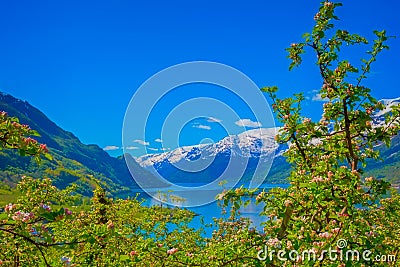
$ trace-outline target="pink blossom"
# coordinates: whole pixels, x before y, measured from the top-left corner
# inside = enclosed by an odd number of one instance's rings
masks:
[[[9,203],[9,204],[5,206],[5,211],[10,211],[16,207],[16,204]]]
[[[29,213],[21,211],[17,211],[17,213],[16,211],[12,217],[13,220],[18,221],[26,222],[33,218],[34,216],[33,212]]]
[[[48,152],[48,148],[47,148],[46,144],[40,144],[40,150],[41,150],[47,153]]]
[[[333,235],[328,232],[323,232],[325,233],[321,233],[320,232],[319,237],[325,238],[328,238],[333,237],[331,236]]]
[[[64,209],[66,215],[71,215],[72,213],[72,211],[67,208]]]
[[[264,192],[261,192],[261,193],[257,195],[256,200],[259,201],[261,200],[264,195]]]
[[[324,178],[320,177],[313,177],[311,181],[313,182],[320,183],[318,182],[323,182],[326,180]]]
[[[168,250],[167,249],[167,254],[171,255],[177,252],[178,250],[178,248],[173,248]]]
[[[284,205],[287,207],[292,204],[292,201],[290,200],[285,200]]]
[[[112,220],[108,221],[107,226],[108,229],[113,229],[114,227],[114,225],[112,221],[110,221]]]
[[[134,250],[130,252],[130,256],[133,256],[131,257],[136,256],[138,255],[137,251]]]
[[[272,238],[268,240],[267,243],[267,244],[271,246],[276,247],[281,243],[279,239],[275,238]]]

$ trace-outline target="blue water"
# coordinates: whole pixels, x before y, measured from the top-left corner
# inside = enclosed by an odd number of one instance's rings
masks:
[[[213,223],[213,218],[226,218],[229,214],[229,209],[227,210],[227,214],[222,214],[222,208],[218,205],[218,201],[215,201],[206,205],[195,207],[188,207],[188,209],[192,211],[198,215],[193,220],[190,225],[193,228],[197,229],[204,226],[201,221],[203,220],[205,224],[209,224]],[[264,205],[262,204],[256,204],[253,198],[246,207],[240,209],[240,213],[242,217],[249,218],[253,227],[262,232],[262,224],[266,219],[266,217],[260,215],[260,212],[262,212]],[[134,192],[139,194],[138,199],[144,199],[144,206],[161,205],[159,201],[152,198],[143,191],[138,190]],[[276,187],[288,188],[288,184],[265,184],[260,187],[260,191],[263,189],[267,190]],[[205,227],[205,235],[210,237],[213,230],[212,227]],[[158,189],[154,189],[155,191],[160,192],[169,190],[160,188]],[[196,184],[186,184],[186,186],[199,186]],[[169,206],[171,205],[162,204],[164,206]]]

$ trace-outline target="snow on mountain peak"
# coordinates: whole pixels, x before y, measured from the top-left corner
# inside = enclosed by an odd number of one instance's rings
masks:
[[[245,157],[259,156],[266,155],[270,155],[278,149],[279,145],[275,142],[274,138],[279,128],[258,128],[243,132],[237,135],[230,135],[213,144],[202,144],[191,146],[186,146],[177,148],[171,151],[158,154],[148,154],[135,159],[141,166],[146,167],[153,166],[166,160],[171,163],[175,163],[184,160],[189,161],[196,160],[201,157],[215,156],[220,153],[230,153],[234,155]]]

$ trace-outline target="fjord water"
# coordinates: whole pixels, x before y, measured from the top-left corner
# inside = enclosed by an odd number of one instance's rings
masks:
[[[209,224],[213,223],[213,218],[227,218],[229,215],[229,208],[226,214],[222,214],[222,208],[218,204],[217,200],[208,204],[200,206],[194,207],[188,207],[187,209],[193,211],[196,215],[192,222],[191,222],[190,226],[196,229],[204,226],[204,224]],[[263,204],[256,204],[254,199],[250,199],[250,203],[245,207],[240,208],[240,216],[244,217],[249,218],[253,227],[262,232],[262,223],[266,220],[266,216],[261,216],[260,214],[263,210]],[[139,200],[143,199],[143,205],[147,206],[151,206],[156,205],[160,206],[161,202],[153,198],[143,191],[142,190],[138,190],[133,192],[138,195]],[[287,188],[289,184],[264,184],[258,188],[260,192],[263,190],[267,191],[272,188],[276,187]],[[162,188],[155,188],[151,189],[161,193],[172,194],[174,192],[168,192],[168,189]],[[212,233],[213,227],[206,227],[205,230],[205,235],[209,237]],[[191,184],[185,184],[185,186],[195,188],[198,184],[193,183]],[[161,204],[164,206],[172,207],[171,205]],[[202,219],[205,222],[202,225]]]

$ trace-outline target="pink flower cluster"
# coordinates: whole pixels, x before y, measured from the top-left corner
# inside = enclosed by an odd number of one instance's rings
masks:
[[[110,219],[107,224],[107,228],[110,229],[114,229],[115,225],[114,224]]]
[[[312,182],[317,182],[315,183],[324,182],[327,181],[323,178],[319,176],[317,177],[313,177],[311,181]]]
[[[137,251],[134,250],[130,252],[130,255],[131,257],[136,256],[138,255]]]
[[[9,204],[5,206],[5,210],[6,212],[11,211],[14,209],[15,209],[16,205],[16,204],[9,203]]]
[[[288,199],[286,201],[285,199],[284,205],[287,207],[292,204],[292,201]]]
[[[267,241],[267,245],[275,247],[278,247],[280,244],[281,243],[279,239],[275,238],[272,238]]]
[[[48,149],[46,144],[40,144],[40,151],[45,151],[43,152],[48,153]]]
[[[172,248],[168,250],[167,249],[167,254],[170,255],[171,255],[177,252],[178,250],[178,248]]]
[[[324,233],[320,233],[319,236],[319,237],[324,238],[331,238],[332,236],[332,234],[328,232],[322,232]]]
[[[72,211],[67,208],[64,209],[66,215],[71,215],[72,213]]]
[[[34,139],[30,137],[26,138],[23,138],[23,139],[26,144],[26,145],[33,144],[37,144],[37,141]]]
[[[34,216],[34,215],[31,211],[30,213],[21,211],[17,211],[12,217],[13,220],[18,221],[26,222],[35,217]]]

